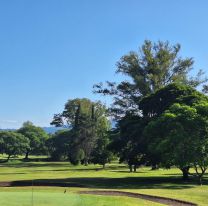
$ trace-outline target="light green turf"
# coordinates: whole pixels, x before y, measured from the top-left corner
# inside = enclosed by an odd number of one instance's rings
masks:
[[[0,205],[7,206],[62,206],[115,206],[159,206],[162,204],[158,204],[147,201],[125,197],[110,197],[102,196],[84,195],[80,195],[72,193],[54,192],[48,192],[44,191],[40,192],[35,191],[32,196],[32,192],[26,192],[20,191],[22,192],[0,192]]]
[[[57,182],[81,184],[90,189],[101,189],[129,191],[160,196],[169,197],[195,202],[203,206],[208,206],[208,183],[207,176],[203,186],[198,186],[195,180],[194,180],[189,183],[185,183],[181,181],[181,172],[177,169],[165,170],[161,169],[156,171],[151,171],[150,168],[140,168],[137,173],[129,173],[128,168],[124,165],[112,164],[107,166],[105,170],[101,170],[101,166],[96,165],[82,166],[72,166],[66,162],[21,162],[18,160],[13,160],[10,162],[5,164],[0,164],[0,181],[28,180],[52,182]],[[0,188],[0,192],[5,192],[28,191],[27,187],[23,188]],[[52,187],[42,188],[40,186],[39,190],[48,193],[63,190],[63,188]],[[83,188],[70,188],[70,191],[76,191],[83,190]],[[90,196],[90,200],[94,198]],[[124,205],[123,200],[121,206]],[[110,204],[107,202],[106,206]],[[105,197],[101,198],[105,200]]]

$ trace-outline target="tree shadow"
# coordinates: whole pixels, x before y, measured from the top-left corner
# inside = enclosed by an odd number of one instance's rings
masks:
[[[51,168],[58,167],[64,167],[68,166],[66,164],[54,163],[45,163],[45,162],[41,164],[42,163],[27,162],[17,163],[19,164],[15,163],[10,163],[10,162],[7,164],[8,163],[4,164],[0,164],[0,167],[7,167],[16,168],[20,168],[35,167],[33,168],[40,167],[53,167]],[[53,169],[50,170],[53,171]]]
[[[0,175],[13,175],[22,174],[26,174],[28,173],[20,172],[11,172],[13,173],[9,172],[7,173],[0,173]]]
[[[145,173],[147,172],[141,171],[131,172],[127,170],[110,170],[110,172],[121,173],[134,174],[138,174]]]
[[[117,178],[95,177],[76,177],[76,178],[54,179],[39,179],[33,180],[33,183],[32,182],[31,180],[20,181],[16,181],[12,182],[9,186],[31,186],[32,183],[34,186],[50,186],[71,187],[82,187],[98,189],[186,189],[190,188],[195,187],[197,183],[195,181],[191,180],[188,182],[184,182],[181,178],[173,177],[133,177]],[[204,179],[204,184],[208,184],[208,179]]]

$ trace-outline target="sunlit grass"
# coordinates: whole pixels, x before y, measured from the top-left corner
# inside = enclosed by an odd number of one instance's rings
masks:
[[[0,192],[0,205],[9,206],[61,206],[89,206],[93,205],[100,206],[139,206],[149,206],[147,205],[154,206],[158,206],[161,204],[154,203],[147,201],[125,197],[109,197],[103,196],[83,195],[79,195],[74,193],[52,192],[46,191],[44,190],[40,192],[34,190],[33,197],[31,192],[27,192],[23,191],[19,192]]]

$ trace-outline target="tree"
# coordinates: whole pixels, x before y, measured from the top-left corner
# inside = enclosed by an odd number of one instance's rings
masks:
[[[48,151],[51,157],[51,159],[57,161],[68,158],[69,152],[70,143],[72,138],[72,132],[69,130],[59,130],[54,134],[47,140],[46,144],[48,148]]]
[[[25,122],[22,127],[18,130],[18,134],[19,133],[23,135],[29,139],[30,148],[29,146],[28,148],[25,155],[25,159],[28,159],[28,157],[30,153],[35,154],[42,154],[46,153],[46,143],[45,145],[47,138],[48,140],[48,135],[41,127],[37,127],[35,126],[30,122]]]
[[[69,159],[73,162],[77,164],[77,162],[81,161],[81,157],[83,158],[82,163],[83,161],[86,166],[91,159],[91,155],[96,145],[97,140],[99,137],[99,130],[100,124],[104,118],[107,122],[107,115],[105,106],[98,102],[93,102],[86,98],[80,99],[76,99],[70,100],[66,103],[64,111],[60,114],[54,115],[54,119],[51,124],[58,126],[63,125],[69,127],[72,131],[72,135],[73,137],[70,143]]]
[[[2,131],[4,132],[0,132],[0,136],[1,152],[7,154],[8,156],[7,161],[9,161],[9,160],[12,155],[20,155],[24,153],[29,147],[29,142],[27,138],[25,136],[15,132],[7,131]]]
[[[202,183],[202,178],[208,166],[208,134],[207,130],[208,126],[208,101],[204,102],[194,104],[193,106],[183,105],[178,103],[174,104],[166,111],[161,116],[150,122],[148,126],[145,128],[146,136],[149,136],[152,140],[150,148],[152,151],[153,147],[156,154],[158,151],[162,158],[162,162],[165,166],[169,167],[173,165],[177,166],[183,173],[183,179],[187,181],[189,173],[189,168],[193,167],[195,170],[195,176],[197,176],[200,184]]]
[[[107,149],[107,144],[108,146],[109,142],[107,139],[99,139],[97,143],[97,145],[92,154],[92,160],[91,158],[92,163],[97,164],[99,164],[103,166],[103,169],[105,169],[105,166],[106,164],[111,162],[113,158],[113,156],[112,152]]]
[[[193,140],[193,145],[194,151],[191,151],[194,153],[195,151],[194,157],[193,166],[195,170],[195,173],[198,178],[199,184],[202,184],[202,179],[208,167],[208,101],[202,101],[202,102],[195,104],[194,107],[195,108],[197,112],[196,121],[194,122],[197,128],[197,131],[195,131],[196,135]]]
[[[173,83],[165,87],[156,91],[156,92],[150,95],[143,98],[140,103],[140,108],[142,112],[144,119],[149,122],[153,121],[159,117],[175,103],[178,103],[187,105],[192,106],[202,101],[207,101],[208,99],[207,97],[193,88],[189,86]],[[161,137],[165,136],[164,131],[160,129],[161,127],[158,121],[157,124],[150,124],[149,127],[155,127],[150,129],[152,136],[144,136],[142,140],[144,146],[143,147],[148,160],[152,164],[153,168],[157,168],[161,160],[161,154],[153,148],[156,148],[151,142],[155,142],[156,146],[160,140],[154,137],[160,136]],[[189,167],[183,169],[187,170]]]
[[[144,146],[143,142],[142,141],[142,137],[143,129],[146,125],[147,124],[145,120],[139,116],[134,115],[130,113],[127,114],[127,115],[118,122],[118,128],[120,128],[113,131],[112,140],[109,147],[113,151],[119,156],[120,160],[120,162],[126,162],[128,165],[131,173],[132,172],[134,168],[134,172],[136,172],[138,166],[144,164],[145,159]]]
[[[117,64],[117,70],[116,72],[129,77],[128,80],[117,83],[107,81],[107,88],[101,83],[94,85],[94,89],[96,93],[100,93],[104,95],[109,95],[114,97],[112,112],[118,117],[119,117],[127,111],[134,111],[137,115],[139,112],[139,102],[141,98],[151,94],[169,84],[174,82],[178,83],[187,84],[195,87],[202,83],[203,83],[207,80],[201,78],[204,73],[200,70],[196,76],[189,78],[188,74],[193,67],[194,62],[192,58],[184,58],[180,57],[179,53],[181,48],[179,44],[172,45],[168,42],[164,42],[160,41],[156,43],[146,40],[139,50],[139,52],[131,52],[128,54],[123,56]]]
[[[111,127],[110,124],[110,122],[105,117],[101,117],[97,125],[96,132],[98,137],[96,143],[96,145],[92,153],[92,157],[91,160],[94,164],[100,164],[105,168],[106,163],[108,163],[112,160],[113,156],[112,152],[108,149],[108,145],[110,144],[110,136],[109,132]]]

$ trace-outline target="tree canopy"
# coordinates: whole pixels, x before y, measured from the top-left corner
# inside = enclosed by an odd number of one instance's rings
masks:
[[[4,153],[8,155],[8,157],[7,162],[11,156],[14,155],[20,155],[24,153],[29,147],[29,142],[28,138],[27,138],[23,135],[16,132],[8,131],[4,131],[0,132],[0,149],[2,153]]]
[[[25,158],[28,159],[28,157],[29,153],[36,154],[36,155],[41,153],[41,154],[45,153],[46,155],[46,144],[45,146],[46,141],[48,138],[48,134],[40,127],[35,126],[30,122],[25,122],[22,127],[18,130],[18,134],[19,133],[23,135],[27,138],[28,138],[29,142],[29,146],[25,152]]]
[[[75,99],[69,100],[66,104],[63,112],[59,114],[54,115],[54,118],[51,124],[58,126],[64,125],[71,129],[70,138],[71,139],[68,153],[69,159],[72,163],[76,164],[83,160],[86,166],[92,157],[92,154],[100,138],[105,138],[105,133],[107,133],[110,128],[110,124],[107,115],[107,111],[104,105],[99,102],[93,102],[88,99],[85,98],[81,99]]]
[[[187,179],[188,173],[189,168],[193,167],[195,170],[201,184],[201,180],[208,166],[208,134],[207,130],[208,126],[208,102],[202,102],[192,105],[194,106],[183,105],[178,103],[174,104],[159,117],[149,123],[149,124],[145,129],[146,136],[152,140],[149,146],[150,150],[160,154],[162,162],[167,168],[174,165],[179,167],[182,170],[184,179]]]
[[[201,69],[195,77],[190,77],[189,73],[193,68],[194,62],[193,58],[182,58],[180,55],[180,51],[181,47],[179,44],[171,45],[168,41],[164,42],[160,41],[154,43],[148,40],[147,39],[139,49],[139,52],[131,52],[128,54],[121,57],[117,64],[117,72],[127,76],[128,79],[119,83],[112,82],[106,81],[107,85],[105,86],[101,83],[94,85],[94,92],[106,95],[111,95],[114,99],[112,111],[118,118],[121,114],[125,114],[126,111],[133,111],[138,113],[139,106],[139,102],[141,98],[151,94],[169,84],[174,82],[189,85],[195,87],[202,83],[206,82],[206,78],[202,78],[203,74]]]

